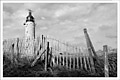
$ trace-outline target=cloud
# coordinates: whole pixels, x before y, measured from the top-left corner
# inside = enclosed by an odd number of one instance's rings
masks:
[[[103,33],[105,37],[110,38],[111,36],[111,39],[114,35],[114,37],[117,36],[117,25],[116,24],[114,25],[103,25],[99,27],[100,32],[102,32]]]
[[[15,37],[24,36],[24,29],[25,29],[23,24],[25,21],[26,17],[28,14],[27,8],[28,9],[32,9],[33,11],[33,16],[35,17],[36,29],[36,35],[42,34],[54,36],[56,38],[61,40],[67,41],[76,45],[81,45],[85,46],[86,44],[86,42],[84,36],[83,29],[87,27],[88,31],[91,40],[97,49],[101,48],[101,47],[104,43],[108,43],[108,45],[112,45],[116,48],[116,44],[114,44],[116,40],[117,32],[117,8],[116,4],[108,4],[100,3],[102,4],[96,3],[71,3],[73,4],[67,3],[24,3],[10,3],[6,4],[6,2],[3,7],[3,31],[4,38],[10,38]],[[99,42],[100,40],[101,44],[97,42]]]
[[[76,6],[69,6],[71,5],[62,6],[62,8],[58,9],[55,13],[55,17],[61,19],[59,20],[64,20],[62,21],[67,20],[72,20],[72,21],[76,19],[76,20],[80,18],[85,16],[86,15],[90,12],[90,8],[88,8],[92,5],[90,4],[76,4]]]
[[[106,31],[111,29],[112,27],[113,26],[103,25],[99,27],[99,30],[102,31]]]
[[[106,35],[106,37],[112,39],[116,39],[118,37],[115,35]]]
[[[44,30],[49,29],[46,27],[42,27],[39,29]]]

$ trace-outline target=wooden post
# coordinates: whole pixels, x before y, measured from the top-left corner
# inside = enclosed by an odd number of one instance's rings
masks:
[[[49,48],[49,42],[47,42],[47,51],[45,55],[45,71],[47,71],[48,65],[48,60]]]
[[[61,54],[59,57],[59,64],[61,67]]]
[[[44,44],[43,46],[44,42],[44,36],[42,35],[41,45],[42,49],[43,52],[43,48]]]
[[[79,69],[79,56],[77,56],[77,69]]]
[[[43,52],[45,50],[46,44],[48,46],[46,43],[46,39],[47,38],[43,37]],[[45,60],[46,55],[44,53],[43,59]],[[47,53],[46,52],[46,54],[47,54]]]
[[[63,61],[62,62],[63,58],[63,55],[61,55],[61,66],[64,64],[62,63]]]
[[[84,61],[84,65],[86,70],[87,70],[86,58],[86,57],[87,56],[83,57]]]
[[[80,57],[80,59],[81,69],[83,69],[82,57],[84,56]]]
[[[92,53],[90,48],[89,50],[88,48],[89,53],[90,51],[89,57],[90,55],[90,59],[91,69],[94,74],[95,72],[94,63],[93,58],[91,54]]]
[[[13,58],[14,58],[13,54],[14,56],[14,42],[11,47],[12,47],[11,59],[11,64],[15,63],[14,62]]]
[[[58,58],[59,55],[56,56],[57,64],[58,65],[59,56]]]
[[[41,51],[42,51],[43,53],[44,49],[44,36],[42,34],[42,38],[41,43],[39,41],[39,49],[38,47],[39,55]],[[43,54],[42,59],[45,60],[45,54]],[[41,46],[41,50],[40,52],[40,44]]]
[[[95,71],[93,59],[93,57],[97,57],[96,58],[98,62],[98,59],[93,46],[91,41],[87,32],[87,29],[85,27],[84,32],[85,36],[88,50],[90,58],[91,66],[91,68],[94,74]]]
[[[64,65],[64,54],[63,56],[63,67]]]
[[[16,57],[18,60],[19,56],[19,45],[18,47],[19,42],[19,38],[17,38],[16,45]]]
[[[50,63],[49,61],[50,66],[53,66],[53,57],[52,52],[52,48],[51,46],[50,53],[50,61],[49,59]]]
[[[60,58],[59,60],[60,55],[58,55],[58,65],[60,65]]]
[[[69,65],[70,71],[71,69],[71,56],[69,56],[69,63],[70,61]]]
[[[66,66],[68,69],[68,56],[66,54]]]
[[[87,29],[85,27],[84,32],[87,44],[88,51],[90,56],[91,56],[90,61],[91,61],[92,69],[94,69],[93,71],[95,71],[94,67],[93,57],[97,60],[98,64],[100,64],[99,59],[96,53],[91,41],[87,32]]]
[[[14,60],[15,62],[13,63],[18,64],[19,56],[19,45],[18,47],[19,42],[19,38],[17,38],[15,46],[16,45],[15,47],[14,45],[14,51],[16,50],[16,53],[15,51],[14,53],[15,57],[14,55]]]
[[[87,29],[86,28],[84,29],[85,38],[86,38],[87,46],[88,48],[91,48],[92,53],[94,53],[92,54],[93,56],[95,56],[96,59],[98,60],[98,57],[92,44],[91,40],[90,40],[89,35],[88,36]],[[94,55],[93,54],[94,54]]]
[[[79,56],[77,56],[77,69],[79,69]]]
[[[75,69],[75,56],[71,56],[73,57],[73,69]]]
[[[104,67],[105,77],[109,77],[109,74],[108,63],[109,65],[108,60],[108,49],[107,45],[105,45],[103,46],[104,58]]]
[[[89,70],[91,71],[89,60],[89,57],[87,55],[87,62]]]

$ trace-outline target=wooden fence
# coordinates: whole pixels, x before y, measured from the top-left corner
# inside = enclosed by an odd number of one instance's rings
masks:
[[[63,42],[60,41],[53,38],[47,37],[46,37],[42,35],[42,36],[37,37],[35,40],[34,47],[35,45],[35,53],[33,53],[37,56],[42,54],[41,53],[45,50],[47,51],[47,46],[48,48],[47,44],[49,41],[49,49],[53,48],[52,49],[52,56],[54,59],[55,60],[54,65],[66,66],[67,68],[72,69],[77,69],[75,68],[79,69],[82,68],[89,69],[91,67],[90,58],[87,52],[87,49],[85,54],[85,52],[81,52],[84,50],[80,50],[82,49],[76,46],[73,46],[67,43]],[[8,56],[8,58],[10,54],[14,55],[16,55],[16,57],[21,58],[25,55],[24,52],[25,54],[24,46],[25,44],[24,39],[16,38],[17,39],[5,40],[3,42],[3,49],[4,55]],[[47,55],[43,54],[44,55],[40,58],[43,59],[45,59],[43,58]],[[14,44],[14,46],[12,49],[12,45]],[[40,48],[41,46],[41,50]],[[13,53],[14,50],[14,54]],[[39,52],[40,51],[42,52]]]
[[[35,55],[35,58],[31,65],[33,67],[38,60],[38,59],[45,60],[45,71],[47,71],[48,67],[58,66],[62,66],[66,67],[66,68],[71,70],[76,69],[81,69],[88,70],[92,72],[95,72],[95,63],[93,59],[94,57],[99,64],[98,56],[97,56],[91,41],[87,33],[86,28],[84,31],[87,44],[87,49],[83,51],[87,51],[85,52],[82,51],[80,47],[76,46],[74,46],[66,42],[63,42],[50,37],[44,36],[43,35],[41,36],[36,37],[36,39],[34,41],[34,52],[36,53],[32,53]],[[16,39],[4,40],[3,43],[3,48],[4,56],[6,56],[13,61],[14,60],[12,60],[15,55],[16,59],[17,60],[21,59],[27,54],[23,54],[25,53],[25,45],[24,38],[22,39],[18,38]],[[110,74],[108,72],[108,67],[105,66],[105,70],[106,74]],[[107,57],[105,57],[105,65],[108,65],[108,62]],[[106,48],[102,49],[104,50],[105,56],[106,56],[107,52]]]

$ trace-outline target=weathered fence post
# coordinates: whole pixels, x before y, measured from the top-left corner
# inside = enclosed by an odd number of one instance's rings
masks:
[[[61,66],[62,61],[61,60],[61,54],[59,57],[59,65]]]
[[[45,36],[44,38],[43,36],[43,52],[45,49],[47,45],[48,47],[46,40]],[[46,55],[44,53],[43,59],[45,60]]]
[[[77,56],[77,69],[79,69],[79,56]]]
[[[58,54],[58,65],[60,65],[60,61],[59,56]]]
[[[64,65],[64,54],[63,56],[63,67]]]
[[[11,64],[15,63],[14,62],[14,58],[13,60],[14,55],[13,57],[14,53],[14,44],[12,44],[12,48],[11,55]]]
[[[98,61],[98,57],[93,46],[93,45],[87,32],[87,29],[85,27],[84,32],[87,44],[87,47],[90,48],[93,54],[91,55],[94,56]]]
[[[107,45],[105,45],[103,46],[104,58],[104,67],[105,77],[109,77],[109,74],[108,63],[109,65],[108,60],[108,49]]]
[[[48,60],[49,48],[49,42],[47,42],[47,51],[45,55],[45,71],[47,71],[48,65]]]
[[[56,62],[58,66],[59,56],[59,55],[56,56]]]
[[[87,65],[86,61],[86,57],[87,56],[83,57],[85,69],[87,70]]]
[[[16,56],[18,60],[19,57],[19,45],[18,47],[19,42],[19,38],[17,38],[16,45],[15,49],[16,47]]]
[[[83,68],[82,57],[84,56],[80,56],[80,62],[81,66],[80,64],[81,68],[82,70]]]
[[[69,56],[69,63],[70,61],[69,65],[70,71],[71,69],[71,56]]]
[[[87,57],[87,62],[89,70],[91,71],[89,59],[88,55]]]
[[[14,48],[14,52],[15,50],[14,55],[14,60],[15,62],[13,63],[18,64],[19,56],[19,45],[18,47],[19,42],[19,38],[17,38],[16,41]]]
[[[52,46],[50,49],[49,61],[49,65],[52,66],[53,66],[53,59],[52,61],[53,57],[52,52]]]
[[[71,56],[73,57],[73,69],[75,69],[75,56]]]
[[[66,54],[66,66],[68,69],[68,56]]]
[[[87,29],[85,27],[84,32],[85,36],[88,50],[90,58],[91,66],[93,73],[95,72],[94,64],[93,57],[96,58],[97,62],[98,61],[98,57],[96,53],[95,52],[94,48],[91,41],[87,32]]]
[[[89,50],[88,48],[89,53],[90,51],[90,56],[89,54],[90,58],[91,70],[94,74],[95,72],[94,63],[93,58],[91,54],[92,53],[90,48]]]
[[[41,42],[42,40],[41,45],[41,50],[44,51],[44,36],[42,34],[42,38]],[[46,54],[43,54],[43,60],[45,56],[44,55]]]

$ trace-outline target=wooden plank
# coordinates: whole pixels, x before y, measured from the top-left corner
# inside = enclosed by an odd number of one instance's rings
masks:
[[[73,60],[73,69],[75,69],[75,56],[72,56]]]
[[[91,48],[91,51],[94,53],[91,55],[96,56],[95,57],[98,61],[98,57],[93,46],[89,36],[87,32],[87,29],[85,27],[84,32],[87,44],[88,49]],[[93,54],[94,54],[95,55],[93,55]]]
[[[41,49],[39,53],[42,53],[38,55],[32,63],[31,66],[32,68],[40,57],[41,58],[42,55],[45,54],[46,50],[43,51],[43,53]]]
[[[15,63],[14,62],[13,58],[14,58],[13,54],[14,56],[14,42],[11,47],[12,49],[12,51],[10,52],[12,52],[10,57],[11,59],[11,64]]]
[[[91,69],[89,61],[89,57],[87,55],[87,62],[88,68],[91,72]]]
[[[46,39],[47,38],[43,37],[43,52],[45,50],[46,44]],[[44,53],[43,59],[45,60],[46,55]],[[46,52],[46,54],[47,54],[47,53]]]
[[[48,65],[48,61],[49,49],[49,42],[47,42],[47,51],[45,55],[45,71],[47,71]]]
[[[64,62],[65,64],[64,58],[64,54],[63,57],[63,66],[65,65]]]
[[[90,58],[91,70],[94,74],[95,72],[94,63],[93,58],[91,54],[92,52],[90,48],[88,49],[90,53],[90,55],[89,53]]]
[[[61,54],[59,57],[59,64],[61,67]]]
[[[79,56],[77,56],[77,69],[79,69]]]
[[[60,65],[60,55],[58,55],[58,65]]]
[[[52,46],[50,49],[49,60],[49,64],[52,68],[53,64],[53,60],[52,62],[53,58],[52,51]]]
[[[83,56],[84,62],[84,66],[87,71],[87,68],[86,59],[86,55],[84,58]]]
[[[66,54],[66,66],[68,69],[68,56]]]
[[[18,60],[19,56],[19,44],[18,46],[19,42],[19,38],[17,38],[16,45],[16,57]]]
[[[81,69],[83,69],[82,57],[80,55],[80,59]]]
[[[108,64],[109,66],[108,57],[108,49],[107,45],[105,45],[103,46],[104,58],[104,67],[105,77],[109,77],[109,73]]]
[[[69,63],[70,61],[69,66],[70,71],[71,69],[71,56],[69,56]]]
[[[58,63],[59,55],[56,56],[57,64],[58,66]]]

